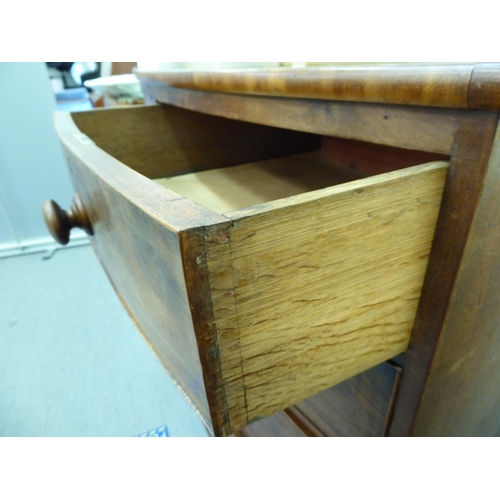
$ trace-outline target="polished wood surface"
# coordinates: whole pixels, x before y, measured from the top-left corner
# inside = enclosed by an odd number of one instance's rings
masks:
[[[469,101],[470,107],[480,109],[489,109],[500,110],[500,64],[496,63],[484,63],[474,67],[471,78],[471,82],[469,88]]]
[[[447,166],[447,162],[435,162],[360,180],[224,214],[233,221],[225,240],[207,248],[215,322],[220,333],[219,344],[226,397],[232,429],[237,429],[247,421],[269,415],[376,365],[404,351],[409,342],[438,213]],[[228,321],[228,312],[236,317],[237,321]],[[230,254],[232,272],[226,268]]]
[[[453,144],[458,118],[464,115],[464,110],[447,110],[436,108],[356,103],[333,101],[310,100],[248,95],[227,94],[175,88],[143,81],[142,86],[148,102],[152,104],[159,102],[209,114],[246,122],[257,123],[294,130],[382,144],[402,148],[449,154]]]
[[[54,200],[46,200],[43,204],[43,214],[45,222],[49,231],[55,240],[62,245],[66,245],[69,241],[71,228],[81,228],[89,235],[93,235],[93,230],[89,218],[78,193],[74,194],[72,206],[67,210],[63,210]]]
[[[482,63],[460,64],[421,63],[423,64],[389,64],[348,66],[336,65],[331,67],[301,68],[271,68],[240,71],[229,70],[201,71],[137,72],[138,79],[165,84],[172,87],[213,92],[346,101],[472,109],[499,109],[500,101],[500,91],[498,76],[500,69],[500,64],[486,64]]]

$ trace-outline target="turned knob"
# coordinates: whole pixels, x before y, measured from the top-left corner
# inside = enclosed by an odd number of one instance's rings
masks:
[[[67,210],[63,210],[54,200],[46,200],[43,204],[43,215],[48,229],[55,240],[62,245],[66,245],[69,241],[70,230],[75,227],[81,228],[89,235],[93,235],[92,227],[88,216],[82,203],[80,196],[76,193],[73,198],[73,205]]]

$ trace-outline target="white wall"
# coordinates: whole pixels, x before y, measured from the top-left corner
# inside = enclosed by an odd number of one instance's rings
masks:
[[[28,247],[49,239],[49,234],[45,226],[41,211],[43,200],[49,198],[56,200],[64,209],[70,206],[73,192],[65,160],[52,123],[52,115],[57,106],[51,88],[45,63],[0,63],[0,249]]]

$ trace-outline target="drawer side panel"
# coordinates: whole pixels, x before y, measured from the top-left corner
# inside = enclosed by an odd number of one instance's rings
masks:
[[[229,356],[240,357],[242,369],[241,383],[246,399],[246,418],[248,422],[274,413],[368,369],[404,351],[409,342],[441,200],[448,163],[436,162],[270,203],[230,214],[233,224],[230,234],[235,307],[237,312],[237,333],[234,338],[239,348],[221,353],[222,363]],[[233,401],[237,407],[242,398]],[[232,406],[229,393],[228,406]]]

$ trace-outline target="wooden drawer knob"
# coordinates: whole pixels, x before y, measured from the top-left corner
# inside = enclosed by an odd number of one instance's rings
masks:
[[[48,229],[55,240],[62,245],[66,245],[69,241],[70,232],[72,228],[77,227],[82,229],[89,235],[93,235],[93,230],[88,216],[82,203],[80,196],[76,193],[73,198],[73,205],[67,210],[63,210],[54,200],[45,200],[43,204],[43,215]]]

